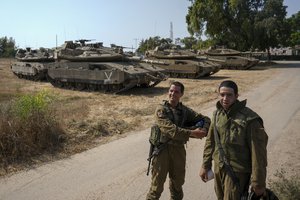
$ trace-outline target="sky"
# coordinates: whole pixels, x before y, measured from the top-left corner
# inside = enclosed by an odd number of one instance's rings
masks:
[[[0,38],[5,36],[15,38],[16,46],[20,48],[30,47],[35,48],[43,47],[50,48],[61,45],[67,40],[91,39],[95,42],[103,42],[104,46],[110,46],[110,44],[115,44],[131,48],[136,48],[141,40],[156,36],[163,38],[169,38],[172,22],[173,38],[183,38],[189,36],[185,19],[188,9],[191,4],[188,0],[90,0],[51,0],[46,1],[38,0],[28,0],[24,1],[18,0],[2,0],[0,6]],[[287,11],[287,18],[300,11],[300,5],[299,0],[284,0],[284,5],[288,6]]]

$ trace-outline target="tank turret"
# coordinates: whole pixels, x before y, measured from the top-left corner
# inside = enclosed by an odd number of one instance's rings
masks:
[[[179,47],[173,48],[168,48],[168,49],[161,47],[157,47],[153,50],[147,51],[145,55],[146,57],[142,60],[147,63],[154,63],[165,70],[165,73],[171,77],[178,78],[191,78],[195,79],[212,75],[220,70],[220,65],[210,61],[206,59],[198,59],[195,53],[191,51],[187,50],[180,49]]]
[[[258,64],[259,60],[254,58],[241,56],[241,52],[232,49],[218,48],[211,48],[207,50],[206,49],[205,54],[208,60],[215,62],[220,64],[222,69],[231,69],[244,70],[249,69],[257,64]]]

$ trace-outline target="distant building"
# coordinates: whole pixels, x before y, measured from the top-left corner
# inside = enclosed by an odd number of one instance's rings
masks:
[[[281,47],[279,48],[270,48],[270,54],[273,55],[277,56],[278,55],[282,56],[283,55],[293,55],[293,48],[291,47]]]
[[[300,55],[300,45],[295,45],[295,48],[293,50],[293,55]]]

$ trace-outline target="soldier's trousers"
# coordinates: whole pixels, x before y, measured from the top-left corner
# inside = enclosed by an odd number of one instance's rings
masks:
[[[159,199],[164,188],[164,184],[168,173],[169,175],[169,181],[170,179],[169,185],[171,200],[179,200],[183,199],[183,192],[182,187],[184,183],[185,175],[186,151],[184,145],[177,146],[169,144],[167,148],[161,151],[159,155],[153,158],[152,165],[152,179],[151,186],[146,198],[148,200],[155,200]]]
[[[218,200],[239,200],[241,199],[241,195],[235,183],[233,182],[231,177],[229,176],[224,168],[219,168],[219,166],[215,166],[214,169],[215,177],[214,182],[215,180],[214,188],[215,186],[215,190]],[[235,173],[238,178],[240,183],[240,187],[241,187],[243,191],[247,191],[248,189],[250,178],[250,173],[241,173],[235,172]]]

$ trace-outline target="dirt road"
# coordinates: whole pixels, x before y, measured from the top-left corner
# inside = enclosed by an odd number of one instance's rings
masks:
[[[107,200],[137,200],[144,199],[150,184],[150,177],[146,177],[146,172],[147,164],[146,159],[149,147],[148,140],[149,128],[140,132],[131,133],[127,137],[119,139],[82,153],[75,155],[68,159],[47,164],[37,168],[0,179],[0,199],[7,200],[25,199],[32,200],[56,200],[60,199],[69,200],[81,199],[82,200],[96,199]],[[255,88],[246,94],[242,94],[239,99],[248,99],[248,106],[254,109],[264,120],[266,129],[269,136],[269,143],[268,147],[269,153],[269,165],[268,172],[270,177],[281,165],[287,165],[292,166],[289,170],[296,170],[300,169],[299,160],[300,162],[299,153],[295,153],[294,149],[299,149],[299,134],[296,130],[300,128],[300,62],[287,62],[278,64],[276,69],[270,70],[280,70],[274,77]],[[191,140],[187,145],[187,169],[186,182],[184,186],[185,199],[191,200],[196,199],[215,199],[213,188],[213,180],[206,184],[202,182],[198,176],[198,171],[201,164],[204,140]],[[215,102],[211,102],[208,109],[201,113],[211,116]],[[161,200],[169,199],[169,193],[167,183]],[[278,159],[280,155],[282,158]]]

